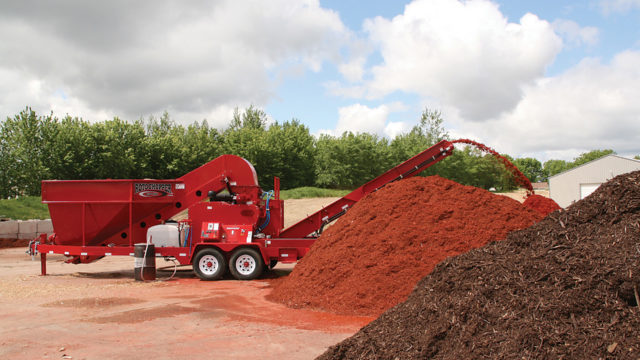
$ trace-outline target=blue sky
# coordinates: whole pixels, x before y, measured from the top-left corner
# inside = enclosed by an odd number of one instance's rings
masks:
[[[234,108],[252,105],[265,109],[270,118],[282,122],[296,117],[315,133],[369,132],[390,138],[412,129],[425,107],[441,111],[451,136],[472,138],[513,156],[571,160],[583,151],[610,148],[627,157],[640,153],[640,0],[543,1],[433,0],[398,1],[302,0],[188,2],[156,1],[92,3],[71,0],[63,2],[36,1],[0,3],[0,117],[12,116],[28,105],[41,113],[78,116],[93,122],[117,117],[132,120],[168,112],[176,122],[186,124],[204,119],[212,126],[224,129]]]

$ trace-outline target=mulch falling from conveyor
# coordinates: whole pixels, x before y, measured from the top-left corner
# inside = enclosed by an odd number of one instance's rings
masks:
[[[554,359],[563,358],[595,359],[600,358],[640,358],[640,310],[637,303],[640,284],[640,171],[616,177],[603,185],[590,196],[563,211],[556,211],[540,222],[524,230],[511,233],[506,239],[449,259],[438,265],[432,273],[421,280],[405,302],[391,309],[353,336],[330,348],[320,359],[391,359],[544,358]]]

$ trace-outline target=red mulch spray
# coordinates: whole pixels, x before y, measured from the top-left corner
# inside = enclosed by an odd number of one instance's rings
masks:
[[[541,214],[512,199],[474,187],[462,185],[437,176],[417,177],[392,183],[366,197],[355,205],[319,238],[289,276],[274,283],[274,289],[268,298],[295,307],[311,307],[343,314],[376,316],[405,299],[419,279],[430,273],[436,265],[445,259],[505,238],[510,231],[526,228],[543,218]]]
[[[452,143],[462,143],[475,146],[477,148],[482,151],[490,154],[497,158],[513,176],[515,182],[520,186],[527,190],[526,199],[523,204],[524,205],[537,211],[545,216],[552,212],[561,208],[554,200],[535,194],[530,180],[512,163],[508,159],[489,147],[485,145],[469,139],[460,139],[456,140],[453,140]]]
[[[501,155],[496,151],[489,147],[485,145],[472,140],[466,139],[459,139],[451,141],[453,143],[462,143],[475,146],[475,147],[484,152],[486,152],[492,155],[502,162],[507,170],[513,174],[515,182],[519,185],[526,189],[528,195],[533,195],[534,193],[533,187],[529,179],[514,165],[505,157]]]

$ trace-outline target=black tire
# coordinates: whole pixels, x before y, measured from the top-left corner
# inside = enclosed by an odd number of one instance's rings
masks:
[[[235,251],[231,257],[229,264],[230,271],[234,278],[241,280],[250,280],[255,279],[262,274],[264,267],[264,263],[262,257],[259,252],[251,248],[242,248]]]
[[[193,262],[193,269],[195,274],[202,280],[206,281],[217,280],[223,277],[227,268],[226,258],[219,250],[212,248],[205,248],[198,251]]]

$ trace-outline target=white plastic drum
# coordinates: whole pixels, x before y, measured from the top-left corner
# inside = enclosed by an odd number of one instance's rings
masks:
[[[147,242],[152,243],[157,247],[179,247],[179,234],[178,227],[174,225],[163,224],[150,227],[147,232]]]

